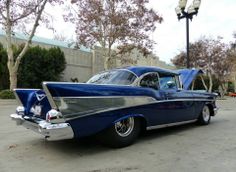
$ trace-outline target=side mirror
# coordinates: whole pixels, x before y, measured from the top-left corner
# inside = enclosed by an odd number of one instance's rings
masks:
[[[177,87],[176,86],[176,85],[174,81],[169,81],[166,83],[169,89]]]

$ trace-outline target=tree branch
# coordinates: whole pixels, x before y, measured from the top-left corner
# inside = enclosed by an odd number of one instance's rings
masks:
[[[18,69],[20,62],[22,58],[28,49],[29,46],[35,33],[37,28],[39,24],[39,21],[41,17],[43,11],[48,0],[44,0],[42,6],[41,4],[41,9],[39,9],[37,16],[35,20],[35,22],[33,28],[29,37],[23,49],[16,59],[15,66],[13,66],[17,69]]]
[[[25,18],[26,17],[27,17],[33,13],[36,8],[31,10],[27,13],[25,14],[23,14],[11,21],[14,23],[21,19]]]
[[[2,11],[0,11],[0,14],[4,20],[7,20],[7,17],[3,15]]]
[[[6,33],[7,47],[8,59],[8,67],[14,63],[13,53],[12,46],[11,31],[12,33],[12,24],[10,20],[10,0],[7,0],[6,5],[6,13],[7,17],[6,18],[6,26],[5,24],[6,29],[5,27]]]
[[[206,91],[207,90],[208,92],[208,89],[204,79],[202,75],[200,75],[201,80]]]

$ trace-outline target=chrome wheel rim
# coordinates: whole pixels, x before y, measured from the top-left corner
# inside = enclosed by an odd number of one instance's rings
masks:
[[[206,106],[205,105],[202,112],[203,120],[206,122],[208,122],[210,118],[210,112],[208,107]]]
[[[126,137],[127,136],[133,131],[134,127],[134,119],[133,117],[129,117],[129,118],[122,120],[116,123],[115,124],[115,129],[118,135],[122,137]]]

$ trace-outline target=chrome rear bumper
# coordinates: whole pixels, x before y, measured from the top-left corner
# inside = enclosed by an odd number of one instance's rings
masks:
[[[31,119],[28,117],[27,116],[23,117],[21,115],[15,114],[11,114],[10,116],[14,122],[15,120],[17,125],[23,125],[25,128],[30,129],[38,133],[44,135],[47,140],[52,141],[61,140],[70,139],[74,138],[74,134],[72,129],[69,123],[60,123],[54,124],[47,122],[44,120],[37,118]]]

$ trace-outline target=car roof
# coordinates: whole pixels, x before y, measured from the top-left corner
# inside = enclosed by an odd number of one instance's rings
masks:
[[[179,73],[171,70],[161,68],[157,67],[147,66],[127,66],[129,67],[119,68],[121,69],[125,69],[129,70],[137,75],[138,77],[146,73],[151,72],[158,72],[159,74],[174,75],[179,75]]]

